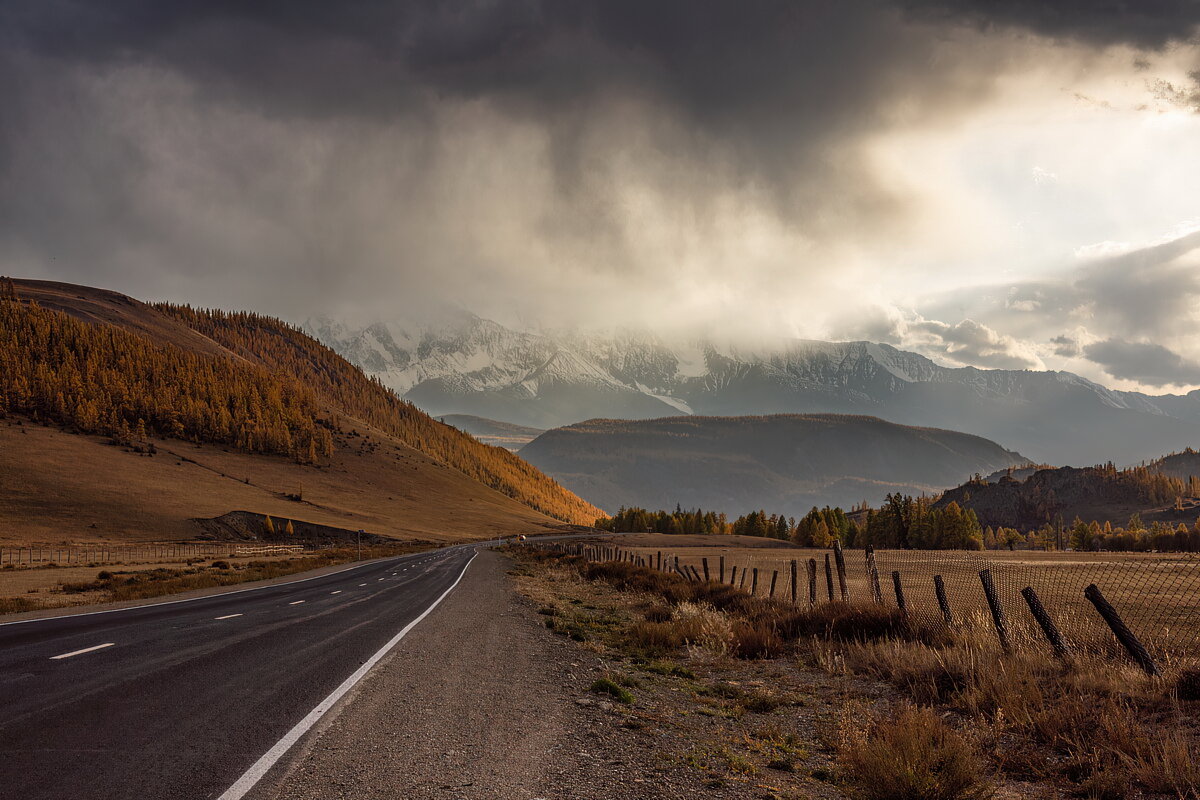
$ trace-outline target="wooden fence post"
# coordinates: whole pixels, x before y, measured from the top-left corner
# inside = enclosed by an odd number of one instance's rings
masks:
[[[1137,663],[1151,676],[1159,676],[1159,670],[1150,654],[1124,622],[1116,610],[1107,600],[1095,584],[1091,584],[1084,591],[1085,597],[1090,601],[1121,643]]]
[[[1056,656],[1060,658],[1066,658],[1069,654],[1070,648],[1032,587],[1028,586],[1020,591],[1029,608],[1032,615],[1039,625],[1053,649]]]
[[[979,575],[997,633],[1003,649],[1006,651],[1010,649],[1010,645],[1006,620],[1000,600],[996,591],[990,568],[979,571]]]
[[[810,605],[814,605],[817,601],[817,563],[815,558],[810,558],[806,563],[807,576],[808,580],[808,597]]]
[[[757,596],[758,575],[759,571],[757,567],[753,567],[753,576],[751,592],[752,596]]]
[[[936,597],[947,627],[954,627],[954,620],[948,599],[943,579],[941,575],[934,575],[933,579]]]
[[[905,597],[901,580],[901,575],[900,571],[893,571],[891,573],[897,605],[902,614],[907,615],[907,610]]]
[[[747,568],[743,567],[741,577],[739,584],[740,590],[745,588],[746,577],[748,570]]]
[[[702,560],[704,581],[706,582],[710,580],[709,566],[707,557],[703,557]]]
[[[772,575],[769,594],[769,599],[773,599],[776,589],[776,585],[778,574],[778,570],[773,570]]]
[[[790,560],[790,576],[791,582],[790,586],[791,594],[791,602],[794,607],[798,602],[798,567],[796,559]]]
[[[662,569],[662,552],[658,550],[656,557],[656,569],[661,572]]]
[[[736,585],[737,573],[738,569],[736,565],[731,566],[730,579],[730,585],[732,586]]]
[[[835,539],[833,545],[834,554],[837,570],[841,598],[843,602],[849,602],[849,596],[847,584],[846,567],[843,549],[840,540]]]
[[[873,545],[867,544],[865,550],[866,569],[871,588],[873,600],[878,604],[883,604],[883,600],[879,574],[877,567],[875,554]]]
[[[834,601],[834,589],[830,557],[830,553],[825,553],[824,565],[828,596],[830,602]]]

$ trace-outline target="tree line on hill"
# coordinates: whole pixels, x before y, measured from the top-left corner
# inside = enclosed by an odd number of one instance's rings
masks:
[[[332,456],[341,415],[357,418],[503,494],[549,516],[575,523],[589,523],[600,511],[506,449],[484,445],[463,432],[437,422],[321,344],[280,320],[252,313],[197,309],[161,303],[150,308],[222,345],[231,355],[210,355],[149,338],[114,325],[94,324],[22,299],[12,279],[0,278],[0,413],[13,412],[62,424],[82,433],[106,435],[122,445],[150,436],[226,445],[245,452],[286,456],[311,465]]]
[[[944,509],[933,508],[929,499],[906,497],[889,495],[889,503],[878,512],[868,510],[864,522],[857,521],[839,507],[814,508],[799,520],[780,514],[768,514],[764,511],[753,511],[729,522],[726,514],[700,510],[650,511],[640,508],[621,508],[614,516],[597,520],[595,524],[599,529],[617,532],[645,531],[670,534],[726,534],[772,538],[810,547],[829,547],[837,540],[847,547],[863,547],[868,544],[880,547],[912,547],[930,549],[983,549],[984,534],[973,511],[952,504]]]
[[[881,508],[860,507],[848,514],[840,508],[812,508],[801,520],[756,510],[729,522],[725,514],[697,510],[649,511],[639,508],[622,508],[614,517],[597,520],[596,527],[613,532],[699,533],[753,536],[776,539],[807,547],[831,547],[835,540],[850,548],[927,549],[987,550],[1008,549],[1200,552],[1200,518],[1191,526],[1155,521],[1147,527],[1135,513],[1124,527],[1093,521],[1087,524],[1077,517],[1069,527],[1058,521],[1023,533],[1015,528],[981,526],[975,511],[952,501],[938,508],[934,498],[890,494]]]

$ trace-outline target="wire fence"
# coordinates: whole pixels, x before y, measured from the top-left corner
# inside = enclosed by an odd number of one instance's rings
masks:
[[[679,573],[691,579],[733,583],[758,596],[805,604],[847,600],[902,607],[911,618],[927,625],[980,626],[1006,645],[1056,649],[1045,621],[1068,649],[1105,655],[1134,654],[1112,617],[1154,661],[1200,657],[1200,558],[1193,554],[1157,553],[1096,553],[1092,552],[855,550],[796,548],[727,548],[705,547],[664,548],[575,545],[580,554],[606,559],[629,560],[649,567]]]
[[[315,548],[298,544],[247,544],[229,543],[221,544],[194,544],[97,545],[80,547],[0,547],[0,566],[28,567],[54,565],[61,566],[184,561],[190,559],[229,558],[300,553]]]

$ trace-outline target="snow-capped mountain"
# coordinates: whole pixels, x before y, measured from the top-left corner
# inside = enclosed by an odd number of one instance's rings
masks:
[[[987,437],[1036,460],[1057,464],[1128,463],[1200,443],[1200,393],[1157,397],[1108,389],[1072,373],[948,368],[918,354],[871,342],[774,341],[752,346],[706,341],[668,341],[650,334],[626,331],[607,335],[516,331],[462,311],[431,324],[379,323],[356,329],[325,319],[309,322],[305,330],[433,415],[467,414],[538,428],[554,428],[593,418],[644,419],[683,414],[739,416],[764,414],[833,412],[875,415],[894,422],[957,430]]]

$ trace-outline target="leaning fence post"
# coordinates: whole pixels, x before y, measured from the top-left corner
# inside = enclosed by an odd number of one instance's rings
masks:
[[[873,600],[878,604],[883,604],[883,598],[873,545],[868,544],[865,549],[866,571],[871,587]]]
[[[849,601],[844,553],[840,540],[835,539],[833,545],[834,555],[837,569],[839,586],[841,598],[844,603]]]
[[[707,556],[702,558],[703,573],[704,581],[706,582],[710,580],[710,575],[708,561]]]
[[[824,561],[825,573],[828,596],[830,602],[834,601],[834,593],[832,571],[830,557],[829,553],[826,553]]]
[[[793,558],[790,562],[790,577],[791,581],[790,585],[791,595],[791,602],[793,606],[797,604],[798,587],[797,584],[797,561]]]
[[[730,585],[735,587],[736,583],[738,567],[735,564],[731,567],[730,578]]]
[[[769,594],[769,599],[773,599],[775,592],[776,588],[776,584],[778,576],[778,570],[773,570],[772,575]]]
[[[1150,654],[1133,633],[1125,624],[1113,606],[1107,600],[1095,584],[1091,584],[1084,591],[1084,595],[1093,605],[1109,626],[1118,640],[1130,654],[1149,675],[1157,677],[1160,673]]]
[[[725,556],[721,555],[723,556],[719,556],[719,582],[724,584],[725,572]]]
[[[1002,606],[995,588],[990,568],[979,571],[979,575],[999,639],[1004,650],[1010,649],[1007,625]]]
[[[1032,615],[1039,625],[1053,649],[1058,658],[1066,658],[1069,654],[1070,648],[1032,587],[1028,586],[1020,591],[1029,608]]]
[[[758,575],[759,571],[757,567],[753,567],[753,574],[752,587],[751,592],[752,596],[757,596]]]
[[[943,579],[941,575],[934,575],[933,579],[936,597],[947,627],[954,627],[954,620],[948,599]]]
[[[891,573],[897,605],[902,614],[907,615],[907,610],[905,597],[901,580],[901,574],[898,570]]]
[[[745,587],[746,577],[748,570],[747,568],[743,567],[741,577],[739,583],[739,588],[744,589]],[[755,569],[755,574],[757,571]]]
[[[810,558],[806,563],[806,568],[808,580],[808,597],[810,605],[814,605],[817,601],[817,563],[815,558]]]

